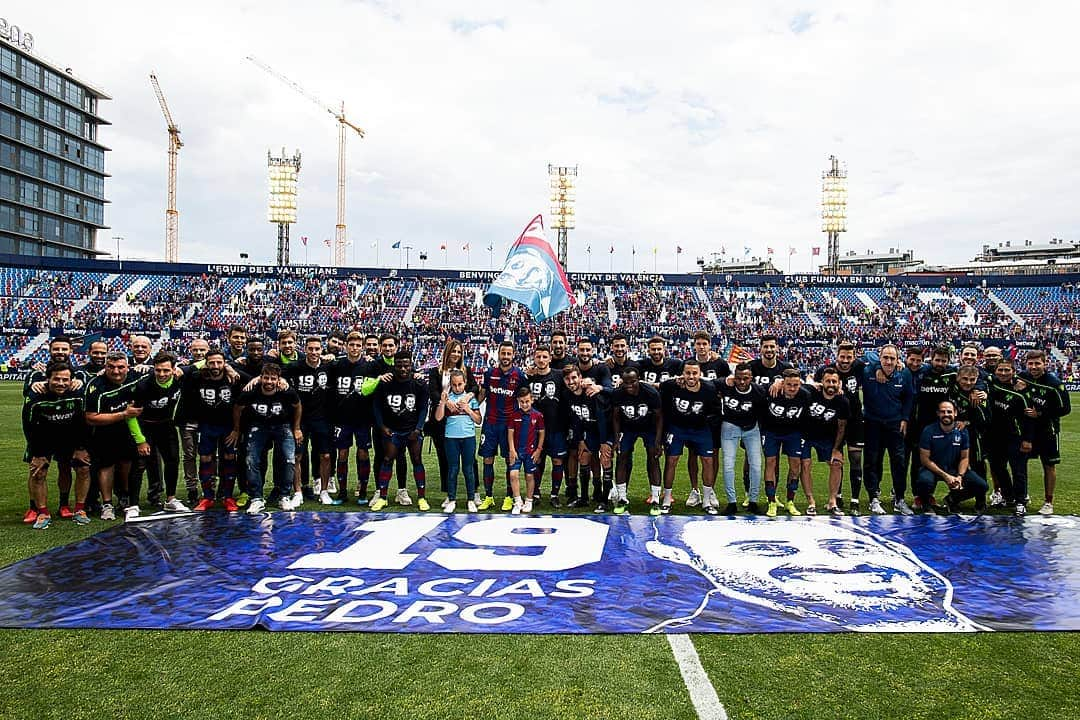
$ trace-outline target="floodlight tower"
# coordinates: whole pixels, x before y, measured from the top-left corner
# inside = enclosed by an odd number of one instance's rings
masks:
[[[839,233],[846,232],[847,208],[847,169],[835,156],[830,156],[830,168],[822,174],[822,232],[827,233],[828,247],[827,261],[829,274],[836,277],[839,269]]]
[[[575,227],[576,186],[578,171],[578,166],[557,166],[549,164],[548,168],[550,189],[550,204],[551,227],[558,230],[557,257],[564,270],[568,270],[567,262],[568,246],[568,230]]]
[[[268,151],[269,206],[268,211],[268,221],[277,224],[277,266],[285,266],[289,264],[289,228],[297,219],[297,193],[298,175],[301,164],[301,156],[298,149],[292,157],[287,157],[283,148],[280,157],[275,157]]]

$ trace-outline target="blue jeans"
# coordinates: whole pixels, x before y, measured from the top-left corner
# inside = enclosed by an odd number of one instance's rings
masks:
[[[447,495],[449,499],[456,499],[457,493],[457,485],[459,469],[465,475],[466,497],[471,500],[475,494],[477,481],[475,472],[476,442],[475,435],[463,438],[445,438],[445,449],[447,461]]]
[[[247,491],[251,499],[262,498],[263,492],[263,479],[260,471],[264,454],[271,443],[278,447],[283,457],[283,467],[274,472],[274,488],[284,496],[292,494],[295,469],[295,440],[290,425],[275,425],[252,428],[247,435],[246,474],[248,481]]]
[[[736,453],[741,440],[744,444],[750,475],[749,499],[754,503],[759,498],[762,475],[762,445],[760,432],[757,425],[748,430],[743,430],[737,425],[723,421],[721,428],[721,438],[723,457],[723,480],[728,502],[736,502],[736,496],[734,480]]]

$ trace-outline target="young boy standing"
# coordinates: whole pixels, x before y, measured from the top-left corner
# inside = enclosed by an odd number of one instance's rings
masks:
[[[509,468],[510,483],[513,499],[512,514],[528,513],[532,511],[532,499],[535,483],[536,466],[540,459],[545,438],[545,427],[542,413],[533,408],[533,398],[531,388],[527,384],[519,387],[515,394],[519,412],[508,422]],[[520,472],[523,468],[526,474],[526,501],[522,502],[520,487]]]

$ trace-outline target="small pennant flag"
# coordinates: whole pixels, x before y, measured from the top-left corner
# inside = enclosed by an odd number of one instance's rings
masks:
[[[635,255],[636,257],[636,247],[632,246],[632,255]]]
[[[658,250],[658,249],[655,245],[652,249],[652,253],[655,255],[657,254]]]
[[[789,255],[793,255],[792,256],[796,254],[796,250],[794,247],[790,247],[789,245]]]
[[[443,244],[440,244],[439,248],[441,251],[445,251],[447,250],[447,246],[444,242]]]
[[[730,364],[734,365],[744,362],[749,362],[754,359],[752,353],[745,348],[733,343],[728,343],[721,349],[720,356]]]
[[[721,245],[721,253],[722,255],[726,255],[726,246]]]
[[[588,245],[587,248],[587,253],[591,255],[592,250],[591,249],[591,245]]]
[[[772,255],[774,254],[774,250],[772,247],[768,247],[767,249],[767,253],[768,255]]]
[[[470,243],[467,243],[462,246],[462,249],[467,252],[470,251]]]
[[[301,240],[302,245],[306,247],[308,243],[308,238],[307,236],[303,236],[300,238]]]
[[[493,245],[494,244],[490,243],[489,244],[486,249],[487,249],[488,252],[493,252]]]
[[[678,253],[676,254],[681,254],[683,253],[683,249],[681,246],[677,246],[676,252]]]
[[[324,244],[328,247],[332,246],[331,245],[331,240],[327,238],[328,239],[324,239]]]
[[[812,256],[819,256],[821,248],[819,247],[812,247]]]
[[[376,240],[374,243],[373,241],[370,245],[371,248],[376,248],[378,244],[378,243]]]
[[[749,256],[751,252],[751,248],[744,246],[744,256]]]
[[[613,254],[615,251],[614,245],[612,245],[609,250],[609,254]]]
[[[393,249],[400,249],[401,247],[401,241],[399,240],[391,245],[392,250]]]

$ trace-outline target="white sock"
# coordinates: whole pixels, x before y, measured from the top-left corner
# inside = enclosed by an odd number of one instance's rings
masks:
[[[650,499],[655,502],[659,500],[661,490],[661,486],[655,485],[650,485]]]
[[[705,504],[715,504],[716,498],[714,488],[705,486],[703,489],[703,499]]]
[[[667,503],[671,503],[672,499],[672,489],[664,489],[664,501]]]
[[[626,482],[621,484],[616,484],[615,486],[618,498],[623,501],[627,500],[627,486]]]

